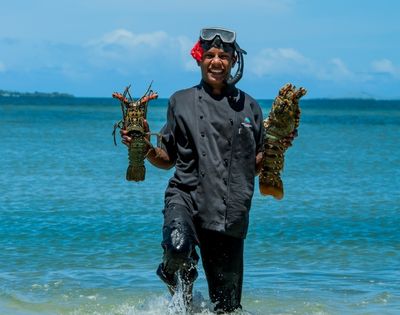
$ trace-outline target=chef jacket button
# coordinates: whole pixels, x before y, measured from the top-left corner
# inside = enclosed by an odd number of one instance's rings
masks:
[[[226,206],[227,201],[226,203],[226,199],[227,198],[223,197],[223,202]]]
[[[205,176],[205,172],[203,171],[200,172],[200,173],[203,178]]]
[[[200,119],[203,119],[205,117],[202,115],[200,115]]]
[[[226,159],[224,159],[224,165],[227,166],[228,166],[228,160]]]
[[[227,139],[227,142],[230,147],[232,143],[231,144],[231,139],[229,139],[231,138]]]
[[[229,119],[231,125],[233,125],[233,119]]]
[[[226,186],[227,184],[227,179],[225,178],[223,178],[223,181]]]
[[[201,132],[201,137],[205,137],[205,133],[203,132]]]
[[[202,156],[206,156],[206,153],[204,152],[202,152]]]

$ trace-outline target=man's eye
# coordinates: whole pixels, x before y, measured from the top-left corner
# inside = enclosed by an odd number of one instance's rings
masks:
[[[207,59],[212,59],[216,57],[217,57],[222,60],[230,60],[230,55],[226,54],[220,55],[208,54],[204,54],[204,58]]]

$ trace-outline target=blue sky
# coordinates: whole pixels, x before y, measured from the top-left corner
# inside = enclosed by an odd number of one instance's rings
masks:
[[[331,97],[356,97],[386,99],[400,99],[400,0],[373,0],[232,0],[228,1],[152,0],[68,0],[2,1],[0,13],[0,89],[23,91],[64,92],[80,96],[92,96],[109,97],[113,91],[121,91],[127,84],[132,83],[134,95],[140,95],[150,81],[154,79],[153,88],[163,97],[168,97],[176,90],[194,85],[200,81],[199,68],[188,53],[197,39],[200,29],[205,26],[223,26],[237,31],[239,44],[249,53],[245,58],[245,73],[238,86],[256,98],[272,98],[284,83],[289,82],[308,88],[308,98]]]

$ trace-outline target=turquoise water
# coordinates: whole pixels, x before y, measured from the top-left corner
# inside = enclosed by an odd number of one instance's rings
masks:
[[[124,178],[127,164],[127,152],[123,145],[114,146],[111,134],[114,122],[121,118],[118,103],[111,99],[78,98],[70,99],[0,99],[0,249],[0,315],[63,314],[168,314],[170,300],[163,285],[154,274],[161,257],[161,234],[163,193],[172,171],[163,171],[147,165],[146,181],[142,183],[127,182]],[[288,151],[283,177],[285,184],[285,198],[279,202],[259,195],[257,185],[252,207],[249,234],[246,241],[243,304],[245,312],[256,314],[400,314],[400,101],[335,100],[303,100],[299,137]],[[205,275],[201,272],[195,287],[195,305],[197,314],[210,314]],[[159,130],[165,119],[166,99],[150,102],[149,121],[152,130]],[[272,101],[260,101],[266,117]]]

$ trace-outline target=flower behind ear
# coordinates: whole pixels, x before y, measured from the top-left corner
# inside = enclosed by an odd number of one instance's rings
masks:
[[[191,54],[193,58],[199,62],[202,60],[203,52],[204,54],[204,49],[201,47],[200,42],[199,40],[193,47],[191,50]]]

